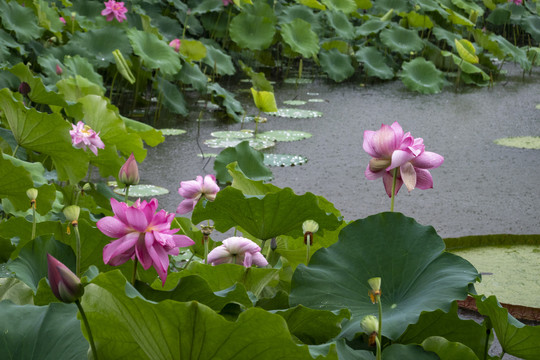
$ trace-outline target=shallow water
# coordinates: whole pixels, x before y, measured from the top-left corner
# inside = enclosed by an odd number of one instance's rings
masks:
[[[431,170],[435,188],[427,190],[416,189],[409,193],[404,186],[396,197],[395,210],[414,218],[423,225],[432,225],[443,238],[471,235],[504,233],[523,234],[540,233],[540,151],[498,146],[493,141],[501,137],[540,136],[540,111],[534,107],[540,103],[540,68],[522,80],[520,69],[509,64],[507,79],[495,83],[494,88],[465,88],[456,93],[452,86],[435,95],[424,95],[408,91],[400,81],[367,85],[356,83],[336,84],[321,80],[297,86],[289,84],[274,85],[278,107],[295,107],[323,112],[322,118],[296,119],[268,116],[268,122],[259,124],[259,132],[271,130],[297,130],[312,133],[312,138],[293,142],[278,142],[276,146],[264,151],[280,154],[294,154],[307,156],[307,164],[294,167],[272,167],[275,186],[292,188],[298,195],[308,192],[323,196],[333,203],[347,220],[353,220],[390,209],[390,201],[385,192],[381,180],[369,181],[363,175],[370,157],[362,150],[363,130],[378,130],[381,125],[397,121],[414,136],[423,138],[427,150],[442,154],[446,160],[441,167]],[[187,130],[186,135],[168,136],[163,144],[149,149],[147,159],[140,165],[141,183],[150,183],[170,189],[170,194],[158,198],[161,206],[171,213],[182,199],[177,191],[180,181],[193,179],[198,175],[213,173],[213,158],[200,158],[201,149],[206,153],[218,153],[223,149],[213,149],[203,145],[204,140],[211,138],[210,133],[217,130],[240,130],[241,124],[225,124],[215,121],[202,121],[197,129],[198,110],[188,121],[168,120],[162,127],[177,127]],[[246,91],[239,91],[236,95],[251,115],[257,114]],[[305,105],[295,106],[282,103],[291,99],[308,101]],[[255,129],[255,123],[246,123],[243,128]],[[249,83],[240,83],[240,89],[249,89]],[[203,119],[212,119],[212,114],[204,114]],[[314,103],[309,99],[324,99]]]

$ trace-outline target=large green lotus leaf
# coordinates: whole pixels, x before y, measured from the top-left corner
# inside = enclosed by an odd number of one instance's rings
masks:
[[[452,342],[448,340],[443,337],[437,336],[433,336],[424,340],[421,345],[427,351],[436,353],[441,360],[452,360],[456,359],[469,360],[479,360],[479,357],[468,347],[461,343],[457,342]]]
[[[231,39],[242,48],[246,48],[252,50],[262,50],[268,48],[272,43],[275,33],[275,18],[271,9],[268,5],[261,2],[260,8],[266,10],[259,14],[252,14],[248,12],[243,12],[234,17],[231,22],[229,28]]]
[[[444,73],[437,69],[433,63],[425,60],[423,57],[418,57],[411,61],[403,63],[402,67],[402,71],[398,74],[406,86],[411,89],[426,94],[432,94],[440,92],[445,83]]]
[[[70,74],[73,74],[73,76],[81,76],[87,79],[91,82],[99,86],[103,90],[105,90],[103,86],[103,79],[101,75],[94,70],[94,68],[87,59],[77,55],[73,57],[67,55],[64,59],[65,64]]]
[[[354,36],[354,30],[353,26],[346,16],[343,12],[335,11],[327,11],[326,13],[329,24],[337,34],[341,37],[345,39],[352,39]]]
[[[490,34],[489,39],[497,43],[501,51],[508,57],[513,61],[517,62],[523,69],[528,70],[531,68],[531,63],[528,58],[525,50],[514,45],[507,40],[503,37],[499,35]]]
[[[161,40],[154,34],[130,28],[128,31],[128,36],[135,54],[139,56],[144,64],[152,69],[159,69],[159,71],[165,75],[169,75],[171,76],[179,72],[182,66],[178,55],[171,46]]]
[[[524,30],[528,32],[530,35],[537,43],[540,42],[540,18],[539,16],[531,15],[526,15],[528,16],[524,16],[520,23]]]
[[[36,111],[34,108],[27,108],[22,102],[15,99],[9,89],[2,89],[0,92],[0,108],[2,108],[9,127],[12,131],[19,145],[27,149],[42,153],[50,156],[55,166],[60,181],[69,180],[73,183],[76,183],[86,175],[88,164],[88,154],[82,150],[73,148],[69,132],[72,128],[69,123],[60,116],[56,114],[49,114]]]
[[[310,353],[313,357],[319,360],[321,356],[326,356],[325,359],[330,360],[375,360],[376,358],[373,352],[365,350],[354,350],[350,347],[346,343],[345,339],[338,339],[336,340],[325,344],[317,345],[309,345]]]
[[[237,122],[241,122],[240,114],[245,113],[240,102],[234,98],[234,95],[225,89],[217,83],[212,83],[207,86],[208,92],[214,95],[214,100],[221,99],[224,107],[226,108],[227,114],[231,117]]]
[[[199,61],[206,57],[206,48],[202,42],[195,40],[182,40],[180,49],[179,50],[181,54],[185,56],[189,61]]]
[[[202,1],[194,1],[188,2],[193,5],[191,7],[190,5],[191,14],[203,14],[209,12],[223,11],[223,2],[219,0],[204,0]]]
[[[52,236],[40,236],[24,246],[17,258],[8,264],[9,270],[15,272],[15,276],[29,286],[35,292],[37,289],[38,284],[41,279],[48,276],[47,252],[63,263],[73,271],[75,270],[75,256],[73,250],[68,246],[58,241]]]
[[[376,18],[371,18],[355,29],[355,32],[357,36],[367,36],[371,34],[376,34],[386,27],[389,23],[388,21],[381,21],[380,19]]]
[[[396,13],[407,12],[411,11],[411,6],[410,2],[406,1],[398,0],[375,0],[374,3],[374,7],[375,13],[380,15],[385,14],[389,11],[393,9]]]
[[[186,102],[184,97],[178,86],[166,80],[161,77],[158,77],[157,82],[158,87],[160,94],[159,94],[163,103],[172,113],[187,116],[189,112],[186,106]]]
[[[38,25],[38,19],[33,11],[29,8],[22,6],[16,1],[7,2],[3,1],[0,4],[0,17],[2,20],[2,24],[4,28],[13,32],[19,41],[26,44],[32,40],[40,37],[44,29]]]
[[[66,101],[76,102],[78,99],[87,95],[95,95],[104,96],[104,88],[101,86],[79,75],[75,75],[75,77],[70,77],[66,79],[63,79],[57,82],[56,85],[60,94],[63,95]],[[70,111],[75,111],[73,106]]]
[[[444,251],[445,244],[432,227],[419,225],[414,219],[405,217],[402,213],[382,213],[352,222],[342,229],[337,243],[327,248],[318,250],[311,259],[309,266],[299,265],[292,278],[290,297],[291,305],[301,304],[316,309],[335,310],[345,308],[351,310],[353,316],[342,332],[343,337],[351,338],[357,333],[362,332],[359,321],[366,315],[377,315],[377,305],[373,305],[368,295],[369,288],[368,279],[381,276],[382,301],[384,325],[381,334],[395,341],[409,325],[417,322],[422,311],[449,310],[452,302],[457,299],[464,299],[467,295],[469,285],[478,279],[479,275],[475,268],[464,259]]]
[[[309,353],[307,346],[299,346],[293,342],[284,319],[278,315],[272,314],[258,308],[251,308],[241,313],[235,322],[228,321],[211,309],[197,302],[180,302],[166,300],[156,303],[146,301],[137,296],[133,289],[129,290],[131,297],[126,295],[126,280],[117,271],[98,275],[86,288],[82,303],[92,328],[97,349],[100,358],[121,359],[125,358],[140,359],[192,359],[209,360],[218,358],[222,359],[271,360],[278,359],[313,360]]]
[[[118,49],[125,56],[129,57],[132,51],[128,37],[124,29],[116,26],[107,26],[97,29],[90,29],[85,32],[76,32],[70,42],[74,46],[82,50],[91,63],[99,68],[107,67],[111,64],[116,63],[112,52]]]
[[[10,48],[15,49],[19,54],[23,56],[27,54],[27,52],[23,44],[18,43],[10,34],[2,29],[0,29],[0,43],[4,49],[6,55],[10,52],[6,49]]]
[[[305,220],[315,220],[319,225],[320,229],[336,229],[340,223],[335,215],[328,213],[320,208],[319,200],[316,196],[309,192],[303,195],[296,195],[289,187],[276,192],[267,194],[263,196],[245,195],[241,191],[231,187],[228,187],[220,191],[213,202],[200,203],[195,207],[192,217],[193,223],[198,223],[208,219],[212,219],[217,231],[224,232],[235,226],[239,226],[247,232],[258,239],[265,240],[282,235],[287,235],[298,237],[302,235],[302,225]]]
[[[207,64],[210,68],[212,72],[216,71],[220,75],[233,75],[236,71],[233,64],[231,57],[224,51],[206,42],[202,42],[205,44],[207,51],[206,56],[203,60],[203,63]],[[206,79],[204,84],[206,85]]]
[[[475,3],[476,2],[461,0],[451,0],[452,4],[463,10],[468,14],[470,14],[474,11],[479,16],[477,17],[482,17],[484,14],[484,8]]]
[[[0,304],[0,326],[2,355],[4,359],[17,360],[31,359],[54,360],[58,359],[75,360],[86,359],[89,346],[81,331],[81,322],[76,318],[77,308],[74,304],[53,303],[49,306],[17,305],[3,300]]]
[[[425,29],[431,29],[435,26],[434,25],[429,16],[425,15],[418,14],[417,12],[413,11],[410,12],[405,14],[400,14],[400,16],[402,16],[407,19],[407,24],[408,22],[409,27],[413,27]]]
[[[407,55],[411,52],[417,52],[423,49],[424,45],[423,41],[419,36],[417,31],[411,30],[396,26],[381,31],[380,36],[382,42],[393,51],[395,51],[401,54],[405,54]]]
[[[330,50],[335,48],[335,49],[344,54],[348,54],[350,49],[350,44],[342,40],[332,40],[330,41],[326,41],[322,43],[321,44],[321,48],[325,50]],[[311,102],[315,99],[310,99]],[[324,103],[324,100],[320,101]]]
[[[273,313],[280,315],[286,320],[290,332],[305,344],[312,345],[323,344],[329,341],[338,335],[341,331],[341,324],[343,320],[350,317],[350,312],[346,309],[342,309],[338,311],[317,310],[308,308],[299,304],[298,306],[284,310],[273,311]]]
[[[183,63],[182,68],[178,75],[179,80],[184,84],[190,84],[195,89],[200,92],[204,92],[208,82],[208,78],[201,70],[198,64],[192,63],[193,64],[187,63]]]
[[[382,79],[391,79],[394,77],[394,73],[392,69],[386,64],[384,56],[379,51],[376,47],[370,46],[360,48],[355,54],[356,59],[363,64],[365,69],[368,76],[373,76]]]
[[[19,63],[8,70],[19,78],[21,82],[24,81],[30,85],[31,90],[28,96],[33,102],[50,105],[67,106],[66,102],[62,96],[54,92],[47,89],[43,83],[42,79],[38,76],[34,76],[28,67],[22,63]]]
[[[537,359],[540,353],[540,343],[538,340],[540,337],[540,327],[527,326],[517,320],[509,314],[507,309],[500,306],[495,296],[491,296],[486,299],[481,296],[474,296],[479,313],[489,318],[497,337],[504,352],[517,357],[525,359]]]
[[[265,183],[261,180],[257,181],[250,179],[239,169],[237,163],[232,163],[226,166],[233,180],[231,186],[242,191],[245,195],[263,195],[272,192],[276,192],[282,189],[270,183]]]
[[[126,126],[128,133],[135,133],[148,145],[154,147],[158,145],[164,141],[164,137],[162,131],[158,130],[151,126],[142,122],[131,119],[121,116],[122,119]]]
[[[27,210],[30,206],[29,200],[26,194],[26,190],[35,186],[34,185],[30,173],[22,167],[15,164],[7,158],[0,152],[0,198],[8,198],[18,210]]]
[[[298,18],[310,23],[312,29],[315,33],[319,33],[321,29],[320,14],[316,15],[314,11],[308,7],[310,6],[306,4],[306,6],[299,5],[295,5],[284,7],[279,15],[279,20],[280,24],[289,23],[293,21]]]
[[[31,288],[29,287],[23,282],[15,278],[0,278],[0,301],[8,300],[15,304],[20,305],[33,304],[33,298],[34,294]]]
[[[438,360],[439,358],[436,354],[432,352],[426,351],[421,347],[417,345],[406,345],[395,343],[383,349],[382,358],[384,360]]]
[[[321,2],[325,5],[331,10],[340,11],[344,13],[345,14],[349,14],[354,11],[357,10],[357,6],[355,0],[321,0]]]
[[[464,344],[472,350],[481,359],[485,353],[486,337],[492,338],[492,336],[486,334],[486,327],[472,320],[463,320],[458,315],[458,309],[457,302],[454,302],[448,312],[437,310],[430,312],[422,312],[416,324],[409,325],[407,329],[400,337],[397,342],[404,344],[420,344],[426,339],[432,336],[440,336],[450,341]]]
[[[249,178],[255,180],[270,180],[274,177],[272,171],[264,165],[264,154],[254,149],[250,146],[248,141],[242,141],[234,147],[229,147],[222,151],[216,158],[214,164],[214,170],[216,174],[216,177],[220,183],[232,182],[232,178],[228,172],[226,166],[231,163],[235,162],[238,164],[238,168]]]
[[[433,28],[433,33],[437,40],[442,41],[444,40],[448,46],[450,46],[454,47],[455,45],[455,40],[460,40],[461,36],[453,32],[449,31],[448,31],[438,26]]]
[[[456,12],[449,8],[445,8],[445,9],[448,14],[448,19],[452,24],[457,25],[461,25],[471,27],[473,27],[475,24],[470,21],[469,19],[457,12]]]
[[[340,82],[348,78],[353,75],[355,70],[352,64],[352,60],[350,56],[346,54],[341,53],[336,49],[332,49],[329,51],[323,51],[319,54],[320,62],[322,68],[333,81]]]
[[[281,35],[284,41],[290,46],[292,50],[302,55],[306,58],[309,58],[316,55],[320,50],[318,36],[311,29],[311,24],[301,19],[296,19],[291,22],[286,24],[282,24],[281,29]]]

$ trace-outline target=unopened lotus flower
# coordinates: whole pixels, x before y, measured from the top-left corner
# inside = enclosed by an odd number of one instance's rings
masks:
[[[59,17],[59,19],[65,26],[66,22],[65,19],[63,17]]]
[[[99,136],[99,132],[97,133],[87,125],[80,121],[76,125],[72,124],[72,130],[70,130],[70,134],[72,139],[72,145],[76,148],[81,148],[86,150],[87,146],[97,157],[98,149],[104,149],[105,145],[102,141]]]
[[[26,96],[30,93],[31,89],[31,88],[28,83],[23,81],[24,82],[21,82],[18,89],[19,93],[20,93],[24,96]]]
[[[223,0],[223,4],[225,7],[229,5],[229,4],[233,4],[235,2],[232,0]]]
[[[115,266],[121,265],[130,259],[138,259],[142,266],[146,270],[153,266],[156,270],[163,284],[165,283],[169,266],[169,255],[179,255],[179,247],[185,247],[193,245],[195,241],[184,235],[174,235],[180,230],[170,228],[175,215],[162,210],[156,213],[158,202],[155,198],[149,202],[137,200],[131,207],[112,198],[110,201],[112,209],[115,215],[102,218],[97,223],[98,229],[106,235],[117,239],[104,247],[103,254],[103,263]]]
[[[368,130],[364,132],[363,148],[372,157],[365,171],[366,178],[370,180],[378,179],[382,177],[385,189],[389,197],[392,195],[393,169],[398,169],[395,191],[396,195],[401,187],[404,183],[410,192],[416,187],[422,189],[433,188],[433,179],[428,169],[439,167],[443,163],[444,159],[441,155],[431,152],[425,151],[425,147],[422,138],[413,138],[408,131],[406,134],[398,123],[394,122],[391,126],[383,124],[379,130],[375,131]]]
[[[178,53],[180,49],[181,44],[181,40],[177,38],[173,40],[169,43],[169,47],[170,46]]]
[[[62,75],[63,71],[63,69],[57,64],[56,63],[56,68],[55,70],[57,75],[60,75],[58,76]]]
[[[217,194],[220,189],[216,182],[215,175],[205,175],[204,180],[202,176],[197,176],[196,180],[184,181],[181,182],[180,187],[178,191],[181,196],[185,198],[178,206],[176,212],[178,214],[185,214],[193,210],[199,201],[204,198],[210,201],[214,200]]]
[[[120,23],[127,19],[125,13],[129,10],[124,6],[124,2],[117,2],[114,0],[110,0],[104,3],[106,8],[102,10],[101,15],[106,16],[106,21],[112,21],[115,17]]]
[[[64,302],[69,303],[73,302],[81,297],[84,292],[84,288],[79,278],[65,265],[49,254],[47,254],[48,270],[48,277],[51,290],[58,299]]]
[[[133,152],[121,168],[118,175],[119,181],[126,185],[137,185],[140,179],[139,175],[138,166],[133,154]]]
[[[260,252],[261,248],[257,244],[250,240],[242,237],[230,237],[222,242],[222,245],[215,248],[208,254],[208,263],[215,265],[229,263],[241,265],[247,267],[251,267],[253,264],[262,267],[268,265],[268,262]]]

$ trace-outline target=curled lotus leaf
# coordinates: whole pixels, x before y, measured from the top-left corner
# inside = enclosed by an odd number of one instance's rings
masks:
[[[296,166],[305,164],[309,160],[305,157],[300,155],[284,154],[264,154],[264,164],[268,166],[278,166],[282,167],[291,166]]]
[[[433,63],[426,61],[423,57],[418,57],[411,61],[403,64],[402,70],[399,75],[406,86],[411,89],[426,94],[431,94],[440,92],[445,83],[444,75],[441,71],[437,69]]]
[[[363,64],[365,70],[368,75],[382,79],[391,79],[394,77],[394,73],[392,69],[386,63],[383,55],[379,51],[376,47],[368,46],[362,48],[355,53],[356,59]]]
[[[286,43],[290,46],[292,50],[304,56],[304,57],[309,58],[317,54],[319,50],[319,40],[317,34],[311,30],[311,24],[301,19],[295,19],[291,22],[281,26],[281,35],[285,43]]]
[[[394,26],[392,28],[383,30],[380,34],[381,41],[388,47],[393,51],[395,51],[401,54],[407,54],[407,55],[411,52],[417,52],[423,49],[424,45],[423,41],[419,36],[417,31]]]
[[[465,39],[458,40],[456,39],[455,38],[454,43],[459,55],[462,59],[470,63],[475,64],[479,62],[479,58],[476,54],[476,50],[471,42]]]
[[[298,109],[285,108],[281,108],[276,112],[266,113],[269,115],[277,116],[281,117],[290,118],[310,118],[321,117],[322,113],[317,111]]]
[[[258,134],[256,137],[273,141],[285,141],[283,142],[296,141],[309,138],[313,135],[306,132],[301,131],[287,130],[271,130],[266,132]]]

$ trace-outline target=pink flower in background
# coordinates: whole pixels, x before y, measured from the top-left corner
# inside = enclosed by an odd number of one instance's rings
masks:
[[[60,75],[58,76],[62,75],[63,71],[63,69],[57,64],[56,63],[56,68],[55,70],[57,75]]]
[[[47,254],[48,274],[49,283],[52,291],[57,298],[63,302],[70,303],[80,298],[84,294],[84,289],[79,278],[64,264],[49,254]]]
[[[118,175],[119,181],[126,185],[137,185],[140,180],[137,162],[134,157],[133,152],[121,168]]]
[[[177,38],[177,39],[172,40],[169,44],[169,46],[173,47],[173,49],[178,53],[181,45],[181,40]]]
[[[514,4],[518,5],[522,5],[523,0],[507,0],[510,2],[514,2]]]
[[[445,159],[442,156],[432,152],[426,152],[422,138],[413,138],[408,132],[404,133],[400,125],[396,121],[390,126],[383,124],[379,130],[375,131],[368,130],[364,132],[364,137],[363,148],[372,157],[365,171],[365,175],[367,179],[372,180],[378,179],[382,177],[386,192],[391,197],[391,193],[393,178],[392,170],[398,168],[398,174],[396,183],[395,194],[404,183],[410,192],[416,187],[423,189],[433,188],[433,180],[431,175],[427,169],[435,168],[441,165]]]
[[[115,17],[120,23],[127,19],[125,13],[129,10],[124,6],[124,2],[117,2],[113,0],[110,0],[104,3],[106,8],[101,12],[101,15],[106,16],[106,21],[112,21]]]
[[[203,198],[212,201],[215,199],[217,193],[220,189],[216,182],[216,179],[214,175],[206,175],[203,180],[203,176],[197,176],[196,180],[186,181],[182,181],[178,191],[181,196],[185,198],[179,205],[176,211],[177,214],[185,214],[193,210],[198,202]]]
[[[97,157],[98,149],[104,149],[105,146],[99,136],[99,133],[97,133],[87,125],[80,121],[76,125],[72,124],[73,129],[69,131],[72,139],[72,143],[75,148],[81,148],[85,150],[87,146]]]
[[[103,247],[103,263],[115,266],[121,265],[130,259],[137,259],[145,270],[153,266],[156,270],[163,284],[165,283],[169,266],[169,255],[178,255],[180,247],[192,246],[195,242],[185,235],[173,235],[180,229],[170,229],[175,214],[169,214],[164,209],[156,213],[158,202],[155,198],[148,202],[138,200],[131,206],[111,198],[111,205],[114,215],[102,218],[97,223],[98,229],[107,236],[118,239]]]
[[[65,26],[66,22],[65,19],[63,17],[59,17],[59,19]]]
[[[229,5],[229,4],[233,4],[235,2],[232,0],[223,0],[223,4],[225,7]]]
[[[260,252],[261,248],[257,244],[250,240],[242,237],[230,237],[222,242],[222,245],[215,248],[208,254],[208,263],[215,265],[228,263],[232,263],[245,266],[250,268],[253,264],[262,267],[268,265],[268,262]]]

